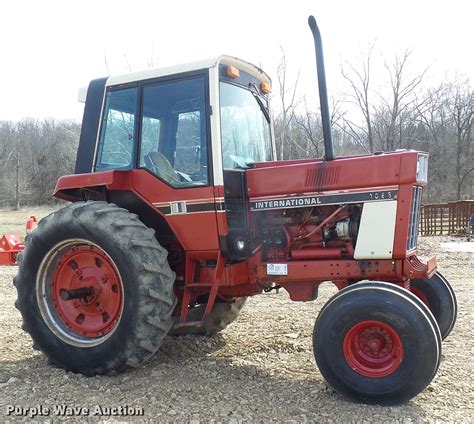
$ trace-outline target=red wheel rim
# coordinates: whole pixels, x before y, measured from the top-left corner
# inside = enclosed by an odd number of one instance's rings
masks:
[[[410,285],[410,291],[416,296],[429,308],[430,308],[430,305],[428,300],[426,296],[419,288],[415,287],[412,285]]]
[[[398,334],[390,325],[377,321],[366,320],[354,325],[347,333],[343,342],[343,351],[346,361],[353,370],[366,377],[373,378],[379,378],[388,376],[397,370],[403,358],[403,348],[401,340]]]
[[[58,260],[52,276],[51,289],[51,299],[60,318],[66,327],[72,332],[84,337],[94,338],[106,335],[114,329],[119,321],[122,310],[123,298],[123,290],[120,276],[113,262],[105,252],[93,245],[78,245],[70,248]],[[82,296],[68,300],[64,297],[77,295],[82,289]],[[84,295],[85,289],[88,295]]]

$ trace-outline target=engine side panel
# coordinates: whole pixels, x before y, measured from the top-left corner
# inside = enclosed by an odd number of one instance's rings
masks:
[[[258,165],[253,169],[247,170],[247,180],[250,197],[256,197],[280,195],[293,195],[310,192],[316,192],[334,190],[345,190],[362,188],[373,189],[380,187],[410,183],[414,183],[416,179],[417,157],[418,152],[412,151],[390,153],[379,155],[353,157],[347,158],[343,157],[330,162],[325,162],[318,160],[311,162],[281,162],[273,166],[262,166]]]
[[[390,201],[376,202],[372,203],[368,202],[363,205],[356,245],[354,255],[354,259],[389,259],[393,257],[393,248],[395,233],[395,228],[397,203],[394,199]]]

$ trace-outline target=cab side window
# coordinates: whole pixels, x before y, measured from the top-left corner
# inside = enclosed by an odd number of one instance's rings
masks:
[[[143,88],[143,112],[141,130],[140,167],[144,167],[174,187],[182,187],[207,185],[209,181],[208,170],[205,101],[205,86],[203,77],[197,77],[178,81],[158,83]]]
[[[98,149],[96,167],[96,171],[102,171],[112,169],[131,169],[133,166],[133,160],[135,148],[135,116],[137,100],[137,88],[131,88],[111,91],[107,93],[106,98],[104,114]]]
[[[158,147],[158,142],[160,138],[161,121],[157,118],[145,117],[142,120],[142,131],[141,144],[140,159],[140,163],[144,163],[144,157],[150,153],[150,152],[157,151]]]

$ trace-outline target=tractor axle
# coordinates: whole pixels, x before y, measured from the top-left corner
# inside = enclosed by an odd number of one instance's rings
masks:
[[[60,292],[61,299],[65,301],[77,299],[90,297],[95,295],[95,291],[93,287],[81,287],[81,288],[70,290],[63,289]]]

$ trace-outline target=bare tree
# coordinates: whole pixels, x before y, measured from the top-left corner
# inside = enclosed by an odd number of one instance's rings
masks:
[[[474,162],[472,142],[472,124],[473,94],[469,80],[445,83],[436,88],[429,89],[422,100],[418,101],[417,112],[417,120],[426,131],[420,138],[420,148],[430,152],[430,180],[432,184],[428,184],[428,200],[436,202],[463,198],[463,190],[467,181],[471,181],[474,170]]]
[[[456,192],[456,197],[460,200],[462,196],[462,188],[465,181],[474,171],[474,161],[472,145],[472,120],[474,100],[474,95],[467,84],[457,84],[453,89],[452,104],[450,109],[454,126],[455,158]]]
[[[384,150],[390,151],[404,147],[404,133],[405,123],[414,116],[414,112],[417,108],[416,103],[416,91],[419,87],[426,73],[428,68],[413,77],[407,75],[408,71],[407,69],[411,52],[406,49],[401,55],[397,55],[392,63],[385,63],[385,68],[388,73],[389,79],[390,95],[386,97],[380,96],[381,104],[377,109],[377,125],[376,130],[381,146]]]
[[[299,102],[297,98],[297,89],[300,75],[299,71],[295,81],[291,84],[288,80],[288,69],[286,56],[282,48],[282,56],[280,62],[277,68],[277,77],[279,88],[278,98],[280,103],[281,109],[280,113],[276,116],[275,123],[275,135],[277,143],[277,152],[280,159],[288,159],[289,155],[287,154],[288,146],[290,141],[291,135],[290,127],[293,122],[295,110]]]
[[[303,157],[322,157],[322,143],[323,139],[321,119],[319,115],[309,109],[305,97],[304,102],[304,107],[301,113],[294,113],[294,120],[296,125],[301,131],[301,136],[298,143],[303,144],[304,155]]]
[[[429,173],[430,183],[425,190],[425,198],[430,202],[437,202],[449,200],[447,193],[449,193],[450,176],[449,169],[450,156],[449,152],[450,142],[450,132],[451,123],[445,106],[448,95],[449,88],[447,84],[442,84],[438,87],[428,89],[417,102],[417,121],[420,127],[423,132],[420,136],[418,146],[420,149],[430,153],[430,158]]]
[[[359,69],[346,61],[346,68],[341,67],[341,73],[344,78],[349,84],[351,91],[349,95],[349,102],[353,105],[362,113],[365,125],[359,125],[344,116],[344,127],[357,140],[358,144],[363,145],[367,142],[369,152],[374,152],[374,140],[372,124],[372,105],[370,100],[371,88],[371,60],[375,43],[370,44],[366,53],[362,55]]]

